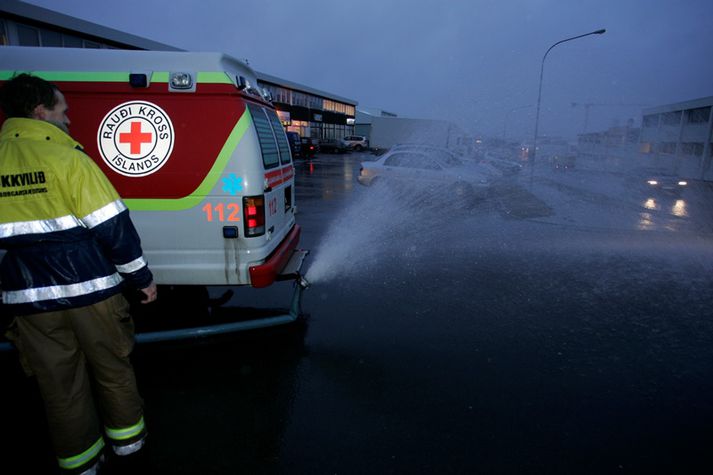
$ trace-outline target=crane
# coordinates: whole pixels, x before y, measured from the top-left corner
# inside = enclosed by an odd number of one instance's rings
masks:
[[[573,107],[577,107],[581,106],[585,108],[585,117],[583,129],[582,133],[586,133],[589,117],[589,111],[591,107],[596,106],[619,107],[648,107],[648,104],[642,104],[620,103],[582,103],[572,102],[571,105]]]

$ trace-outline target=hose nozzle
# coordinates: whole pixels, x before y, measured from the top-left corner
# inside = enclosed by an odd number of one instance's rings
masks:
[[[311,284],[307,281],[305,277],[299,273],[297,273],[296,283],[303,289],[307,289],[309,288]]]

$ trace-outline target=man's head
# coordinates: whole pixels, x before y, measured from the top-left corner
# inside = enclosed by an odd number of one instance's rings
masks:
[[[49,122],[67,132],[70,122],[67,116],[67,104],[63,95],[56,86],[38,77],[27,74],[20,74],[7,81],[0,90],[0,105],[8,118],[18,117],[23,118],[30,118]]]

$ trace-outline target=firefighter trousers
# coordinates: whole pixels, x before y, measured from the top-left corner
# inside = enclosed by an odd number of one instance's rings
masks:
[[[103,425],[107,440],[117,454],[124,455],[132,452],[129,447],[141,447],[146,433],[143,418],[143,402],[138,392],[135,376],[129,358],[134,342],[134,328],[127,300],[120,294],[89,306],[17,317],[12,337],[20,353],[20,358],[27,372],[35,375],[45,404],[51,439],[61,468],[77,473],[97,462],[105,444],[101,426]]]

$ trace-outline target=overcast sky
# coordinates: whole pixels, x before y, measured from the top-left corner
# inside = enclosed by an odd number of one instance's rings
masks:
[[[713,0],[357,0],[266,0],[247,2],[239,0],[127,0],[105,2],[96,0],[33,0],[29,3],[188,50],[225,52],[248,61],[257,70],[356,100],[362,106],[385,109],[406,117],[451,119],[473,133],[526,139],[532,136],[541,62],[547,47],[560,40],[606,27],[606,34],[591,36],[561,44],[550,52],[545,63],[539,133],[573,138],[584,129],[585,108],[571,103],[590,104],[587,131],[599,130],[631,118],[640,125],[642,107],[713,96]]]

